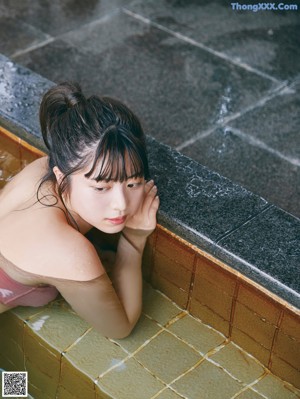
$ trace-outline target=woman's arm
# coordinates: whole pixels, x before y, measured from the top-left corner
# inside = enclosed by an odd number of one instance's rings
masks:
[[[143,252],[147,238],[155,228],[156,224],[156,214],[158,209],[159,203],[156,186],[154,186],[154,182],[150,181],[145,186],[145,197],[137,214],[127,222],[126,226],[121,234],[118,245],[115,263],[112,274],[112,281],[118,295],[125,309],[130,324],[134,327],[140,315],[142,304],[142,278],[141,265]]]
[[[89,281],[56,280],[54,284],[65,299],[77,313],[103,335],[113,338],[123,338],[130,334],[140,315],[142,303],[142,282],[141,263],[143,251],[148,235],[153,231],[156,225],[156,215],[159,203],[153,181],[145,185],[145,197],[143,203],[135,216],[129,220],[120,237],[112,273],[112,282],[105,272],[99,277]],[[94,249],[94,256],[85,256],[87,264],[99,262],[99,267],[95,266],[95,270],[104,269]]]

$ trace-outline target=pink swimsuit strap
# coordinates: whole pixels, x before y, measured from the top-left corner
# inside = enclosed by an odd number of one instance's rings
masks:
[[[55,299],[58,293],[57,289],[53,286],[48,285],[44,286],[33,286],[25,285],[14,280],[4,272],[4,270],[0,268],[0,303],[1,303],[10,307],[21,306],[31,306],[35,307],[42,306]]]

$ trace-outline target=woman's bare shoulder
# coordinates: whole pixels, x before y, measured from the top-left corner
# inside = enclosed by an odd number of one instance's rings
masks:
[[[22,272],[26,272],[33,275],[33,280],[36,280],[34,276],[41,276],[40,282],[47,282],[47,278],[57,278],[81,281],[86,281],[94,279],[106,272],[95,249],[91,242],[83,235],[68,224],[61,210],[48,208],[44,213],[42,209],[27,216],[31,216],[31,229],[20,228],[13,237],[14,231],[6,231],[6,235],[2,241],[0,250],[5,257]],[[25,226],[29,223],[23,223]]]
[[[95,249],[91,242],[83,235],[72,227],[63,223],[47,233],[47,238],[44,243],[40,248],[42,258],[45,259],[38,274],[51,277],[65,279],[80,281],[86,281],[94,279],[106,272]],[[35,262],[36,266],[39,263]]]

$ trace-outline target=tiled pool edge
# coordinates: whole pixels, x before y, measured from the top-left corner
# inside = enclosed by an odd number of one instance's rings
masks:
[[[195,368],[202,367],[207,359],[212,367],[211,372],[218,369],[225,378],[224,371],[234,378],[243,381],[235,388],[241,393],[248,390],[265,394],[269,399],[273,398],[272,394],[260,390],[261,383],[267,379],[276,380],[262,365],[242,350],[236,349],[242,362],[240,372],[234,366],[238,360],[236,357],[232,358],[233,364],[220,362],[213,357],[217,352],[232,348],[232,343],[223,335],[189,316],[169,300],[151,287],[145,287],[143,316],[131,338],[123,340],[108,340],[96,333],[72,311],[63,300],[59,299],[41,308],[17,308],[0,316],[4,323],[0,325],[0,338],[5,345],[0,355],[0,362],[8,370],[27,370],[29,374],[30,393],[36,398],[50,399],[56,397],[67,399],[84,397],[92,399],[117,398],[127,399],[131,383],[140,387],[134,390],[134,398],[139,399],[162,398],[159,393],[163,391],[169,391],[169,385],[180,392],[184,384],[168,384],[162,376],[160,367],[154,369],[150,365],[150,375],[147,365],[149,359],[139,355],[145,350],[149,353],[149,348],[160,341],[162,345],[181,346],[179,360],[185,357],[187,351],[194,358],[196,349],[198,359],[193,360],[192,364],[196,363],[190,370],[186,370],[179,380]],[[283,398],[294,398],[299,397],[300,392],[288,383],[277,381]],[[143,373],[143,385],[130,366],[134,366],[136,372]],[[172,398],[190,397],[187,393],[183,396],[171,395]],[[114,371],[121,381],[117,382],[114,377]],[[117,384],[122,393],[113,388]],[[169,353],[168,358],[172,355],[174,363],[176,356]],[[127,375],[124,361],[129,367]],[[231,395],[226,397],[236,398],[237,394]],[[145,390],[144,382],[151,391]],[[4,334],[8,329],[12,334]],[[195,330],[199,339],[195,340]],[[178,368],[183,368],[180,360]]]
[[[247,190],[153,139],[148,136],[148,147],[151,172],[158,186],[161,203],[158,218],[159,223],[187,241],[206,251],[280,297],[296,308],[300,309],[300,280],[297,259],[299,255],[296,249],[300,247],[300,220],[287,213]],[[41,150],[44,150],[38,122],[38,110],[41,96],[53,83],[27,69],[16,64],[0,54],[0,72],[2,78],[0,96],[0,125]]]
[[[286,221],[285,230],[278,232],[285,237],[291,226],[299,230],[299,220],[289,215],[256,196],[176,152],[148,137],[151,169],[159,188],[162,205],[159,215],[160,226],[149,242],[146,252],[144,270],[146,278],[184,308],[205,321],[209,318],[209,323],[246,349],[272,370],[271,360],[276,367],[286,371],[289,366],[289,362],[282,367],[283,355],[277,357],[279,348],[274,352],[276,341],[288,340],[288,351],[293,363],[293,340],[299,341],[300,337],[294,337],[293,326],[300,323],[299,314],[299,296],[293,297],[288,286],[284,287],[247,260],[238,253],[231,250],[237,242],[247,240],[248,228],[252,232],[257,230],[256,221],[270,223],[276,216]],[[22,115],[22,101],[19,100],[16,115],[10,119],[7,111],[4,116],[0,108],[0,123],[29,142],[42,149],[38,126],[35,135],[30,141],[22,132],[27,126],[22,122],[18,123],[18,115]],[[282,304],[274,307],[276,300],[271,298],[258,287],[251,287],[251,302],[247,285],[247,277],[251,286],[252,279],[283,299]],[[27,130],[31,130],[37,120],[37,111],[41,93],[37,94],[35,100],[31,105],[31,121]],[[21,80],[24,75],[30,80],[31,72],[13,64],[7,59],[8,66]],[[204,297],[210,293],[205,291],[203,283],[213,289],[214,296],[219,298],[219,302],[214,302],[212,297]],[[250,335],[244,332],[242,326],[250,323],[256,323]],[[295,379],[297,370],[293,366],[294,377],[280,375],[280,370],[274,373],[289,381]],[[220,268],[215,268],[207,253],[213,258],[218,258]],[[39,87],[44,89],[52,83],[40,77],[42,83]],[[18,79],[10,77],[16,90],[19,86]],[[198,203],[203,204],[203,215],[199,215]],[[270,310],[265,314],[259,310],[263,306]],[[255,257],[266,250],[258,248]],[[261,236],[257,236],[254,244],[259,244]],[[281,237],[274,232],[277,243]],[[167,279],[165,264],[169,265]],[[285,257],[281,247],[281,259]],[[261,338],[266,339],[262,346]],[[168,257],[171,252],[174,258]],[[35,75],[35,83],[39,78]],[[179,276],[180,283],[175,280]],[[263,337],[259,336],[263,329]],[[226,263],[235,268],[227,267]],[[230,242],[231,236],[235,239]]]

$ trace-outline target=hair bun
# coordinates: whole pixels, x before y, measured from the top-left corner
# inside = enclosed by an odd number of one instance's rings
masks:
[[[61,116],[66,114],[68,110],[73,108],[79,104],[84,104],[86,101],[85,97],[82,92],[79,84],[71,82],[64,82],[50,88],[44,95],[40,107],[40,121],[41,129],[44,141],[48,149],[50,149],[52,140],[54,137],[56,129],[52,129],[53,125],[57,125]]]
[[[63,95],[66,104],[68,108],[71,108],[75,106],[80,103],[85,101],[85,98],[79,85],[80,84],[69,82],[64,82],[60,84],[57,87],[58,93],[60,90],[62,97]]]

